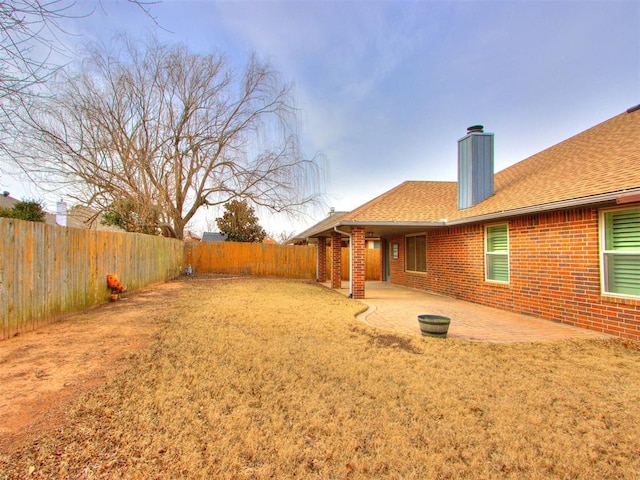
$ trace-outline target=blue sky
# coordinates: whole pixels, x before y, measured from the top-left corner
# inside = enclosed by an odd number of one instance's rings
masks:
[[[331,206],[339,210],[350,210],[406,180],[456,180],[456,142],[471,124],[484,124],[485,130],[495,133],[495,166],[496,172],[640,103],[640,1],[264,1],[205,1],[165,0],[149,7],[158,25],[124,0],[103,0],[90,17],[68,20],[64,28],[75,34],[64,39],[70,46],[94,40],[107,41],[121,31],[141,36],[154,31],[162,40],[185,43],[195,52],[224,52],[235,66],[242,67],[251,51],[270,61],[286,82],[293,82],[300,115],[299,129],[307,155],[322,151],[328,162],[325,206],[298,220],[260,212],[261,224],[271,233],[300,231],[324,217]],[[38,194],[3,174],[0,187],[17,196]],[[220,212],[208,211],[194,228],[197,233]],[[81,0],[76,8],[87,11],[94,3]]]

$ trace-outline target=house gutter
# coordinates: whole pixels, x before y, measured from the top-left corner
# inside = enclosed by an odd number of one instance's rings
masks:
[[[346,220],[348,221],[341,222],[336,226],[341,227],[360,227],[364,226],[371,227],[411,227],[415,228],[434,227],[441,227],[447,224],[446,220],[442,220],[438,222],[393,222],[395,221],[387,222],[367,222],[356,220]]]
[[[349,298],[353,298],[353,257],[352,250],[353,246],[352,241],[352,237],[351,233],[339,230],[336,225],[333,230],[338,233],[343,234],[349,237],[349,258],[350,262],[349,269],[350,274],[349,285]]]
[[[336,226],[347,226],[351,227],[358,226],[387,226],[410,227],[438,227],[446,225],[446,220],[441,221],[437,222],[429,221],[431,222],[422,222],[400,221],[401,222],[394,221],[342,221]]]

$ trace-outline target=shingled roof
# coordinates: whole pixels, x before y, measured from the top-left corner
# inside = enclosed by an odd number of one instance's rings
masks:
[[[340,219],[350,212],[339,212],[331,211],[327,217],[311,227],[292,238],[286,243],[295,243],[302,240],[305,240],[310,237],[315,233],[319,231],[324,231],[332,228],[339,223]]]
[[[555,208],[593,204],[609,195],[625,192],[640,192],[640,109],[629,110],[499,172],[494,177],[494,195],[468,209],[459,210],[457,203],[457,182],[407,181],[331,222],[327,219],[304,232],[308,236],[313,236],[339,225],[380,224],[396,222],[404,224],[417,223],[439,225],[473,222],[488,217],[504,217],[515,214]]]

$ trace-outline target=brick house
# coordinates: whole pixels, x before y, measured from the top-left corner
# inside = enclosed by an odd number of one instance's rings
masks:
[[[348,238],[351,250],[351,293],[354,298],[365,298],[364,263],[365,239],[375,237],[381,239],[383,279],[392,283],[425,290],[499,308],[633,339],[640,339],[640,105],[494,174],[493,169],[493,134],[484,132],[481,126],[471,127],[458,143],[458,182],[407,181],[350,212],[325,219],[299,235],[295,239],[318,242],[318,281],[326,281],[329,275],[333,289],[341,285],[339,248],[331,248],[332,267],[329,273],[324,267],[327,244],[340,245],[343,238]]]

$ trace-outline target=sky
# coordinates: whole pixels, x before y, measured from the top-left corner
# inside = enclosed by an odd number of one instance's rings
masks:
[[[259,211],[260,223],[272,236],[301,231],[325,218],[330,208],[349,211],[407,180],[457,180],[457,140],[465,135],[467,126],[481,124],[495,135],[495,168],[497,172],[640,103],[640,1],[531,1],[527,0],[495,1],[277,1],[218,1],[164,0],[147,6],[153,18],[125,0],[77,1],[79,13],[94,12],[65,20],[63,40],[72,49],[92,41],[107,42],[120,32],[140,37],[153,33],[163,41],[186,44],[195,53],[223,52],[232,64],[241,69],[251,52],[268,61],[292,85],[299,112],[298,130],[306,156],[322,153],[326,161],[324,204],[297,218]],[[0,178],[0,190],[9,190],[12,196],[38,198],[37,188],[3,174]],[[200,214],[192,230],[201,234],[221,212],[213,209]],[[47,208],[53,211],[55,200],[46,199]]]

